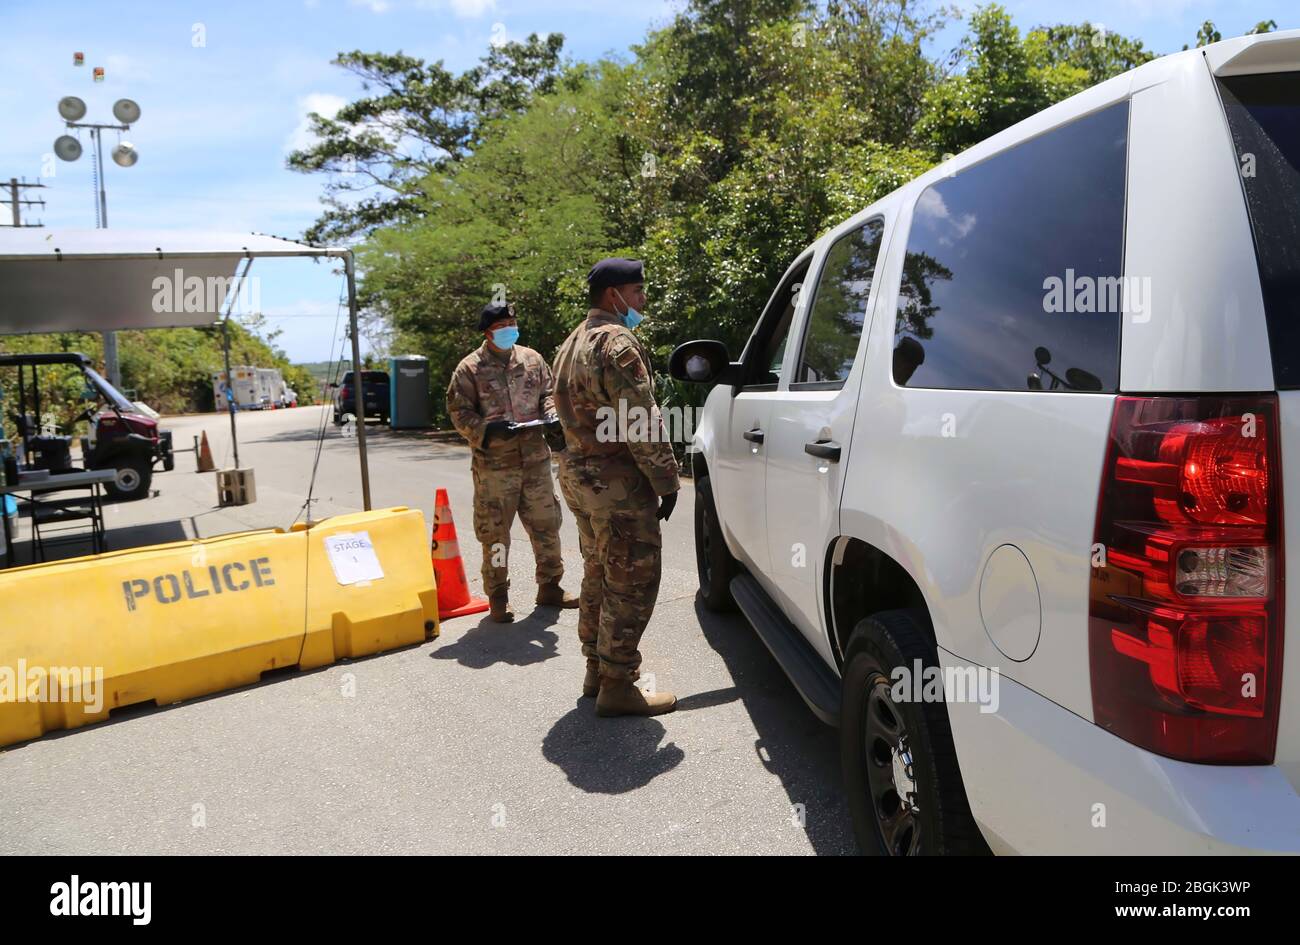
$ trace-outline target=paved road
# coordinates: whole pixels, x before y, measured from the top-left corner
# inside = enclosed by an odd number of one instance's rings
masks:
[[[853,847],[847,812],[840,796],[836,735],[813,718],[745,621],[706,613],[696,603],[689,483],[664,536],[665,568],[657,609],[643,643],[647,671],[681,699],[677,713],[654,719],[598,719],[592,701],[578,698],[584,666],[576,636],[576,611],[531,610],[532,552],[518,523],[511,558],[517,622],[500,627],[476,615],[447,622],[438,641],[162,709],[131,709],[100,726],[60,733],[0,753],[0,853],[587,853],[848,853]],[[316,446],[320,407],[241,415],[241,463],[256,468],[258,503],[236,510],[216,510],[213,476],[194,474],[193,457],[180,456],[177,471],[156,477],[157,498],[112,507],[107,517],[111,547],[290,523],[302,507]],[[473,590],[479,592],[477,544],[473,541],[468,450],[372,427],[370,447],[374,506],[408,505],[431,516],[435,487],[448,487]],[[330,425],[321,450],[314,517],[357,509],[361,503],[355,444]],[[178,446],[206,428],[219,466],[229,457],[229,425],[222,416],[171,419]],[[576,591],[581,565],[571,516],[565,515],[566,585]],[[343,695],[350,673],[356,695]]]

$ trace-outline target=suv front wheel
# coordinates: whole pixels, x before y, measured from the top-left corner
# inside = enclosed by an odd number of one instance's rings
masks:
[[[696,558],[700,589],[699,596],[707,609],[716,612],[729,612],[737,609],[730,590],[730,582],[740,567],[726,547],[714,501],[710,479],[706,476],[697,480],[695,487],[694,517]]]
[[[870,855],[983,854],[989,852],[970,811],[958,765],[944,701],[895,699],[895,667],[906,669],[897,693],[906,696],[923,690],[922,680],[913,687],[911,677],[917,667],[938,667],[937,654],[926,633],[925,613],[912,610],[880,612],[859,622],[850,638],[843,677],[840,736],[842,764],[847,796],[860,851]]]

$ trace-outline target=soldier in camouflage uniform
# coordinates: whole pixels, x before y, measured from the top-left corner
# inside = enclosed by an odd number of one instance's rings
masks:
[[[489,600],[492,620],[510,623],[507,560],[511,529],[517,511],[530,538],[536,562],[537,604],[567,608],[578,607],[578,598],[565,593],[558,583],[563,573],[559,535],[561,513],[551,474],[551,451],[542,426],[517,431],[514,424],[545,419],[554,437],[559,435],[559,421],[554,417],[552,373],[538,352],[515,343],[519,332],[512,308],[494,304],[483,308],[478,327],[486,335],[482,345],[458,364],[447,391],[448,412],[456,429],[472,446],[475,534],[483,548],[482,581]]]
[[[646,694],[634,685],[642,658],[637,646],[653,612],[661,575],[661,541],[659,521],[670,515],[679,491],[678,467],[654,397],[649,355],[630,329],[642,319],[636,309],[645,302],[642,264],[636,260],[604,259],[588,275],[591,310],[559,349],[555,363],[555,406],[563,426],[567,448],[561,456],[560,486],[579,528],[584,567],[580,598],[579,635],[588,664],[582,694],[596,697],[599,715],[655,715],[673,710],[677,701],[671,693]]]

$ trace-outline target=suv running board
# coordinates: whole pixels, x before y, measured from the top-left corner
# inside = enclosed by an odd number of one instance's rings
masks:
[[[810,709],[823,723],[838,727],[840,707],[840,682],[797,629],[784,615],[755,578],[742,572],[730,581],[730,590],[741,611],[754,628]]]

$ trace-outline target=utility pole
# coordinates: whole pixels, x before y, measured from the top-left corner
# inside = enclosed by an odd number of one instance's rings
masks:
[[[9,190],[9,197],[8,201],[11,207],[13,220],[11,224],[0,224],[0,226],[25,227],[42,227],[42,223],[23,223],[21,219],[21,206],[46,206],[43,199],[32,200],[20,199],[20,191],[25,188],[46,188],[44,184],[21,181],[11,177],[7,185],[0,185]]]

